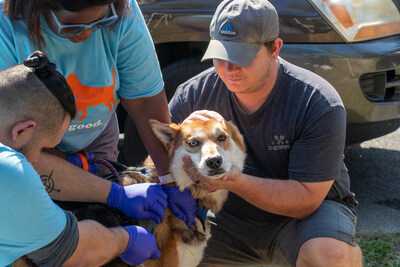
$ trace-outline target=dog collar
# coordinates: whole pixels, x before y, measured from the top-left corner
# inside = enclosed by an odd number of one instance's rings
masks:
[[[208,211],[209,210],[205,208],[201,209],[200,208],[196,208],[195,213],[196,218],[198,218],[201,223],[203,227],[203,230],[206,231],[205,225],[207,213]]]
[[[171,183],[176,181],[173,178],[171,173],[168,173],[168,174],[160,176],[159,175],[159,180],[161,184],[166,184]]]

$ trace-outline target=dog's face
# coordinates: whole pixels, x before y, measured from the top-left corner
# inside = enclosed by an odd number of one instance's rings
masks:
[[[150,123],[155,134],[164,145],[168,152],[171,160],[170,167],[177,184],[181,189],[188,188],[193,182],[187,175],[183,168],[183,163],[182,158],[186,155],[190,156],[197,169],[202,175],[212,179],[216,179],[220,178],[234,166],[242,170],[245,156],[245,149],[243,140],[237,128],[229,122],[220,122],[216,120],[196,121],[180,125],[172,124],[165,124],[152,120]]]

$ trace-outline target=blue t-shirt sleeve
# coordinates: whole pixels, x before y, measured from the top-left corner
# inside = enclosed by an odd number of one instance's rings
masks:
[[[33,49],[30,37],[27,34],[27,29],[26,25],[23,20],[15,20],[11,21],[7,16],[6,13],[1,11],[3,7],[3,1],[1,0],[0,3],[0,47],[1,51],[0,56],[0,70],[22,63],[33,51],[38,49]]]
[[[0,51],[2,51],[0,54],[0,70],[2,70],[17,64],[17,59],[15,55],[16,51],[15,46],[15,33],[12,27],[11,21],[9,20],[4,12],[0,12]],[[0,3],[0,8],[2,8],[4,4]]]
[[[121,38],[118,49],[118,56],[117,65],[120,78],[120,87],[118,93],[122,98],[130,99],[153,96],[161,92],[164,87],[162,76],[155,50],[152,40],[144,19],[136,2],[137,1],[129,1],[132,14],[128,14],[121,28]]]
[[[0,151],[0,168],[1,172],[0,187],[0,209],[1,213],[0,220],[0,266],[7,265],[19,257],[44,246],[56,239],[64,229],[66,224],[66,216],[63,210],[61,209],[51,200],[44,187],[39,176],[32,166],[21,154],[11,151]]]

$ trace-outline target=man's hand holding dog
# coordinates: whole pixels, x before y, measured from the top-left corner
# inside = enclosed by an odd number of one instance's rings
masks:
[[[237,186],[238,182],[241,177],[241,172],[236,166],[232,167],[232,169],[219,179],[211,179],[204,176],[199,172],[194,164],[191,159],[189,155],[183,156],[184,168],[190,178],[199,186],[205,190],[210,192],[215,191],[221,189],[226,189],[230,190],[232,187]]]
[[[145,219],[145,218],[154,220],[158,225],[165,217],[165,213],[167,205],[167,195],[163,190],[162,186],[158,184],[147,183],[135,184],[127,186],[121,186],[113,182],[111,188],[106,204],[107,205],[112,206],[124,212],[126,215],[134,218]]]

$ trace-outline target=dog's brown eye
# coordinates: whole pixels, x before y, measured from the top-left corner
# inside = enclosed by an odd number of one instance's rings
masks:
[[[220,135],[218,138],[219,141],[225,141],[227,138],[228,137],[224,135]]]
[[[192,140],[187,143],[192,147],[196,147],[198,145],[198,141],[194,140]]]

